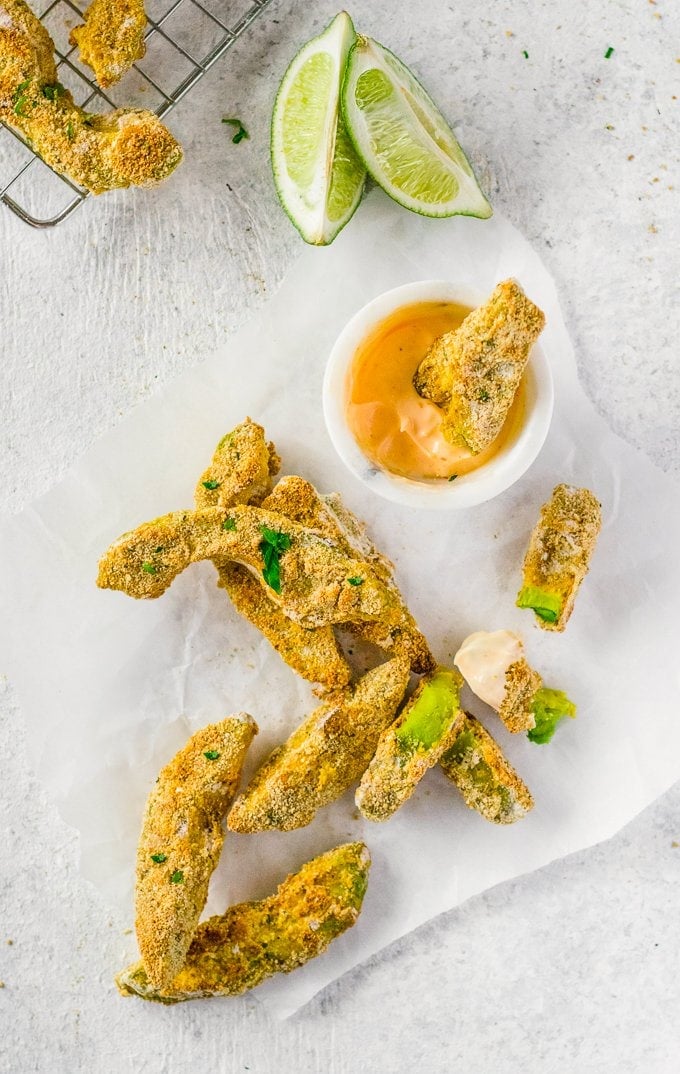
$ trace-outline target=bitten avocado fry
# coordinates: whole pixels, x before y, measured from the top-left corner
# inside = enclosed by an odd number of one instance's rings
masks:
[[[553,490],[551,499],[542,506],[538,523],[532,533],[523,566],[523,583],[516,601],[518,607],[533,609],[538,624],[542,629],[559,632],[563,631],[572,612],[577,592],[587,572],[601,526],[601,505],[588,489],[561,484]]]
[[[223,915],[213,917],[199,925],[183,966],[169,985],[161,990],[151,983],[141,962],[131,965],[117,976],[116,983],[122,995],[133,995],[167,1004],[204,997],[240,995],[278,973],[288,973],[322,953],[336,937],[354,925],[359,915],[367,887],[370,856],[365,844],[357,842],[339,846],[313,859],[283,881],[274,894],[262,900],[234,905]]]
[[[162,770],[148,798],[137,853],[135,901],[137,940],[147,976],[154,986],[162,988],[169,984],[181,967],[206,901],[209,881],[219,859],[223,843],[223,820],[235,795],[247,750],[258,728],[254,721],[247,713],[239,713],[199,730]]]
[[[227,821],[229,829],[240,832],[253,832],[273,829],[290,830],[308,825],[320,808],[340,797],[365,770],[375,750],[380,734],[393,718],[408,686],[409,668],[407,660],[403,657],[394,659],[366,673],[354,687],[339,691],[310,714],[284,744],[271,754],[233,805]]]
[[[464,718],[459,706],[459,692],[463,682],[462,676],[454,669],[439,668],[434,672],[424,677],[402,712],[380,737],[375,754],[363,776],[356,794],[356,803],[363,816],[374,821],[386,820],[411,797],[417,785],[429,768],[436,764],[446,749],[452,745],[460,731]]]
[[[461,793],[467,805],[493,823],[504,824],[512,823],[524,817],[534,805],[531,793],[504,756],[499,746],[482,725],[471,715],[465,714],[463,728],[453,744],[441,757],[440,764],[445,774],[456,786]]]

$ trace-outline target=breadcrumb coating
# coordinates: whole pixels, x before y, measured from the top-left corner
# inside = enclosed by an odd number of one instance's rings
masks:
[[[184,965],[170,985],[161,990],[152,985],[142,963],[133,964],[117,976],[116,983],[122,995],[133,995],[167,1004],[204,997],[241,995],[277,973],[288,973],[322,953],[335,938],[354,925],[360,913],[368,882],[370,855],[365,843],[357,842],[339,846],[315,858],[282,882],[274,894],[262,900],[234,905],[223,915],[213,917],[198,926]]]
[[[254,720],[247,713],[240,713],[199,730],[161,772],[147,801],[137,853],[136,886],[136,935],[146,974],[152,986],[162,989],[171,983],[182,965],[206,901],[209,880],[218,862],[224,838],[223,821],[236,792],[246,752],[257,730]]]
[[[147,22],[143,0],[93,0],[83,14],[84,24],[73,29],[69,38],[70,44],[79,46],[79,61],[91,67],[99,85],[105,88],[117,82],[137,60],[142,58],[146,51],[144,40]]]
[[[457,329],[436,339],[414,375],[414,386],[420,395],[444,409],[443,433],[451,443],[466,447],[474,454],[480,453],[496,439],[504,423],[528,361],[531,348],[544,327],[545,317],[541,310],[527,298],[520,286],[513,280],[507,280],[497,285],[487,303],[471,312]]]
[[[396,658],[364,674],[355,687],[340,691],[310,714],[282,746],[278,747],[263,764],[234,804],[228,818],[228,828],[240,832],[253,832],[274,829],[285,831],[303,827],[310,823],[319,809],[340,797],[364,771],[374,753],[380,734],[393,718],[408,686],[409,668],[405,658]]]
[[[523,566],[523,586],[517,601],[519,607],[533,607],[536,612],[536,621],[543,630],[563,632],[572,612],[578,590],[587,572],[602,524],[601,505],[590,490],[560,483],[554,488],[551,499],[542,506],[538,522],[531,535]],[[547,609],[540,615],[541,598]]]
[[[96,194],[116,188],[154,183],[165,179],[182,160],[182,149],[174,137],[153,113],[139,109],[120,109],[104,114],[88,114],[74,103],[71,93],[58,82],[53,43],[46,29],[23,0],[0,0],[0,119],[20,133],[47,164],[76,184]]]
[[[502,703],[498,711],[499,716],[507,728],[512,733],[523,732],[532,729],[535,725],[535,717],[532,707],[532,702],[536,692],[542,685],[542,678],[523,658],[509,665],[506,671],[505,680],[505,692]]]
[[[505,757],[499,746],[478,720],[466,713],[462,730],[453,744],[442,756],[440,764],[445,774],[457,787],[469,808],[478,812],[489,821],[499,824],[513,823],[526,815],[534,805],[531,793]]]
[[[267,443],[264,428],[249,417],[222,438],[216,448],[210,465],[199,478],[194,495],[194,502],[197,509],[217,506],[230,507],[236,504],[260,505],[271,490],[272,479],[280,470],[280,460],[273,443]]]
[[[97,586],[122,591],[136,598],[155,598],[161,596],[179,573],[192,563],[207,559],[223,562],[239,562],[250,569],[271,598],[292,618],[309,628],[331,624],[377,619],[384,615],[389,621],[400,614],[398,604],[390,590],[369,570],[364,562],[348,558],[332,541],[275,513],[254,507],[236,505],[231,508],[207,508],[200,511],[174,512],[144,524],[119,538],[106,552],[99,564]],[[267,533],[277,536],[287,544],[278,556],[279,588],[275,589],[265,578],[264,540]],[[355,584],[361,574],[361,584]]]
[[[382,732],[373,757],[361,780],[355,799],[358,807],[363,816],[372,821],[385,821],[411,797],[426,772],[437,763],[444,752],[453,744],[462,728],[464,715],[459,706],[459,692],[464,680],[457,670],[441,668],[423,677],[408,702],[394,722]]]

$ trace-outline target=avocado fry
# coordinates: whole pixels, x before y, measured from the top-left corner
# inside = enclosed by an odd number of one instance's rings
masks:
[[[354,925],[359,915],[367,887],[370,856],[365,844],[357,842],[339,846],[313,859],[283,881],[274,894],[262,900],[234,905],[223,915],[213,917],[199,925],[183,966],[169,984],[160,989],[151,982],[142,962],[131,965],[116,977],[119,992],[167,1004],[209,996],[240,995],[278,973],[288,973],[322,953],[335,938]]]
[[[144,39],[147,23],[143,0],[93,0],[83,14],[84,23],[71,30],[69,42],[79,47],[79,58],[82,63],[91,66],[98,84],[105,88],[119,81],[136,60],[143,58],[146,50]]]
[[[390,653],[407,657],[414,672],[423,673],[434,669],[435,662],[425,638],[418,627],[394,581],[393,566],[388,559],[377,550],[366,533],[364,526],[343,503],[338,494],[323,496],[307,481],[297,476],[288,476],[281,479],[263,505],[315,530],[332,540],[349,556],[364,560],[368,567],[386,586],[392,594],[395,602],[394,613],[388,618],[343,624],[354,634]],[[363,585],[363,577],[359,572],[352,584]]]
[[[182,147],[154,113],[141,109],[118,109],[101,114],[87,112],[75,104],[72,93],[58,81],[53,42],[46,28],[23,0],[0,0],[0,120],[19,133],[52,169],[95,194],[118,188],[155,183],[165,179],[182,161]]]
[[[146,974],[153,987],[164,988],[172,981],[182,965],[206,901],[209,881],[219,859],[224,837],[222,823],[236,792],[246,752],[258,727],[247,713],[240,713],[199,730],[161,772],[147,801],[137,855],[136,884],[136,935]]]
[[[385,821],[411,797],[417,785],[429,769],[436,764],[444,751],[453,743],[461,728],[464,716],[459,707],[459,692],[463,682],[462,676],[456,671],[441,667],[424,677],[396,720],[385,729],[380,737],[375,753],[363,776],[355,797],[356,803],[363,816],[372,821]]]
[[[284,743],[271,754],[233,805],[227,823],[231,830],[247,833],[272,829],[292,830],[309,824],[319,809],[340,797],[363,772],[371,759],[381,732],[392,719],[404,695],[409,679],[409,664],[403,657],[393,659],[365,674],[354,687],[339,691],[312,712]]]
[[[440,764],[445,774],[457,787],[468,806],[493,823],[508,824],[521,819],[533,806],[533,799],[529,790],[504,756],[499,746],[478,720],[466,712],[462,729],[452,745],[441,757]]]
[[[269,597],[257,578],[243,565],[217,562],[218,585],[226,591],[238,612],[251,622],[267,639],[290,667],[308,681],[319,683],[326,688],[336,688],[346,684],[350,677],[350,668],[341,653],[332,626],[323,626],[311,631],[288,617]],[[197,509],[218,506],[228,508],[237,503],[259,505],[271,489],[271,479],[279,470],[280,460],[272,443],[267,443],[263,427],[248,418],[221,439],[209,467],[201,476],[195,490],[195,505]]]
[[[531,535],[523,566],[523,583],[516,601],[517,607],[533,609],[538,625],[545,630],[563,632],[573,609],[577,592],[587,572],[601,526],[601,505],[590,490],[563,484],[554,487],[551,499],[542,506],[538,522]]]
[[[210,464],[197,482],[194,499],[196,509],[220,506],[230,507],[236,504],[259,505],[271,490],[272,479],[280,470],[280,460],[273,443],[266,441],[263,427],[248,417],[219,440]]]
[[[496,439],[504,423],[527,364],[532,346],[545,325],[545,316],[513,279],[499,283],[486,303],[472,311],[458,328],[436,339],[416,371],[413,384],[420,395],[441,407],[444,412],[442,430],[449,442],[465,447],[474,454],[480,453]]]
[[[136,598],[155,598],[162,595],[179,573],[192,563],[207,559],[223,562],[238,562],[249,568],[271,598],[291,618],[308,628],[355,621],[400,618],[400,608],[394,595],[363,562],[347,557],[334,542],[277,514],[254,507],[236,505],[228,509],[218,507],[171,513],[144,524],[125,534],[110,546],[100,562],[97,583],[100,587],[122,591]],[[362,585],[355,584],[359,574]]]

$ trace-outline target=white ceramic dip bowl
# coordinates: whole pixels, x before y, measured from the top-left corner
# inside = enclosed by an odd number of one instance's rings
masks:
[[[391,501],[418,508],[455,509],[471,507],[489,500],[505,491],[525,473],[539,454],[547,435],[553,411],[554,394],[552,377],[547,357],[539,344],[534,345],[524,376],[524,412],[521,429],[514,439],[500,447],[491,459],[477,469],[460,475],[456,480],[416,480],[395,474],[379,467],[366,456],[358,444],[348,423],[349,371],[359,346],[383,321],[400,308],[419,302],[452,302],[471,307],[481,306],[487,296],[466,285],[442,281],[421,281],[401,286],[379,295],[355,314],[338,337],[329,357],[323,383],[323,409],[328,432],[336,451],[349,470],[372,491]]]

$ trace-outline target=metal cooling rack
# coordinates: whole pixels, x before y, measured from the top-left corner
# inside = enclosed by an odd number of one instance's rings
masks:
[[[54,40],[60,82],[71,91],[77,104],[93,112],[122,107],[144,107],[163,117],[178,103],[222,55],[229,50],[272,0],[147,0],[146,56],[132,67],[120,83],[103,91],[89,76],[91,70],[78,62],[77,49],[68,43],[70,29],[82,21],[82,11],[90,0],[82,0],[82,9],[71,0],[52,0],[39,16]],[[0,200],[27,224],[37,228],[53,227],[68,217],[89,196],[88,192],[47,166],[18,133],[0,122]]]

